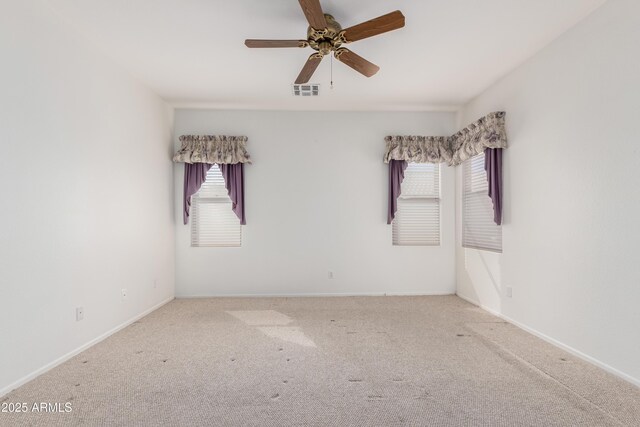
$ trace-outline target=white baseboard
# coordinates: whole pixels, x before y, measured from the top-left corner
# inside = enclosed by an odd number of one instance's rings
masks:
[[[106,332],[64,355],[5,387],[0,390],[0,397],[12,391],[42,374],[61,364],[85,350],[123,329],[136,321],[152,312],[171,301],[175,298],[171,297],[135,316]]]
[[[578,350],[540,332],[513,319],[485,306],[471,298],[458,293],[457,296],[466,301],[481,308],[486,311],[492,314],[549,343],[578,357],[583,360],[592,364],[614,375],[639,387],[640,387],[640,380],[625,373],[613,367]]]
[[[486,311],[498,317],[503,318],[502,314],[499,312],[482,304],[470,297],[465,296],[459,293],[456,293],[457,296],[466,301],[481,308]]]
[[[430,293],[408,292],[380,292],[378,293],[300,293],[246,294],[218,294],[196,295],[176,295],[176,299],[218,298],[283,298],[314,297],[371,297],[394,296],[448,296],[455,295],[455,292]]]

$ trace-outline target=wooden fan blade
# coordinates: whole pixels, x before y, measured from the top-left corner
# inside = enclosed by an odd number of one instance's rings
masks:
[[[360,40],[387,32],[404,27],[405,23],[405,16],[398,10],[348,28],[343,32],[347,42],[351,42]]]
[[[351,51],[345,48],[341,48],[336,51],[334,55],[336,59],[362,74],[366,76],[366,77],[370,77],[377,73],[379,69],[379,67]]]
[[[300,5],[307,20],[312,28],[319,30],[323,29],[327,27],[327,23],[322,9],[319,0],[299,0]]]
[[[305,40],[269,40],[247,39],[245,41],[245,45],[250,48],[285,48],[294,47],[303,48],[308,46],[308,42]]]
[[[307,61],[296,79],[295,84],[303,84],[308,82],[322,60],[322,56],[317,53],[313,53],[315,54],[310,55]]]

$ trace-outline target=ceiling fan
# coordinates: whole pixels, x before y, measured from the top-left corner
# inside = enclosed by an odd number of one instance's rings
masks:
[[[406,19],[400,11],[395,11],[348,28],[343,30],[340,24],[330,15],[323,12],[319,0],[298,0],[309,24],[306,40],[269,40],[249,39],[245,40],[245,45],[250,48],[285,48],[290,47],[303,48],[310,47],[317,52],[310,55],[294,83],[301,84],[308,82],[320,63],[323,57],[332,53],[336,59],[369,78],[378,72],[379,67],[342,46],[343,45],[404,27]]]

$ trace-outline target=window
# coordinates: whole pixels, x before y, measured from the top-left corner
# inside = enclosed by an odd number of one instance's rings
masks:
[[[192,197],[191,239],[191,247],[213,247],[217,246],[228,247],[241,247],[241,227],[239,219],[232,210],[232,204],[225,187],[225,182],[218,165],[213,165],[207,173],[206,180],[198,192]]]
[[[404,179],[401,185],[401,194],[398,199],[398,208],[392,226],[392,237],[393,245],[422,246],[440,246],[440,169],[438,164],[409,163],[404,175]]]
[[[502,227],[495,224],[492,200],[488,195],[488,183],[484,165],[484,152],[463,162],[463,198],[462,221],[463,225],[462,236],[463,247],[502,252]]]

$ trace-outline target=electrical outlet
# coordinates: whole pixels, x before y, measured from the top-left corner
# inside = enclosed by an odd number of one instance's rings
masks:
[[[512,297],[512,287],[506,287],[506,296],[510,298]]]
[[[156,289],[157,287],[157,279],[154,279],[153,284],[153,288]]]
[[[122,289],[121,292],[122,299],[123,301],[126,300],[127,296],[127,289]]]
[[[76,310],[76,321],[80,321],[83,320],[84,316],[84,311],[83,307],[77,307]]]
[[[329,271],[328,274],[328,279],[332,279],[334,278],[334,274],[333,271]]]

